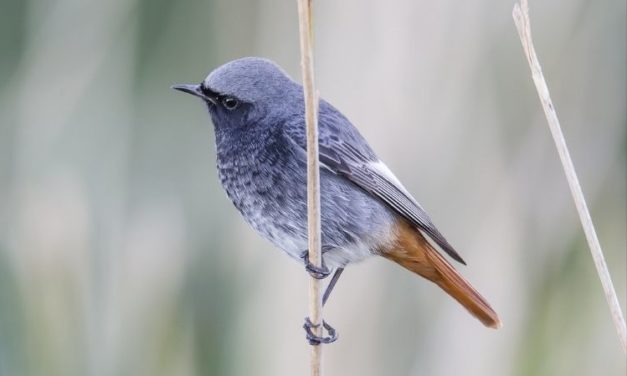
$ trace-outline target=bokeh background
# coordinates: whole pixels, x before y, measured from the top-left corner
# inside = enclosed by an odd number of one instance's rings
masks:
[[[0,0],[0,376],[77,375],[300,375],[308,373],[309,350],[300,327],[307,312],[307,277],[302,268],[249,229],[221,190],[216,174],[212,125],[201,103],[168,88],[172,83],[199,82],[212,69],[236,57],[255,55],[272,58],[300,81],[296,1],[265,0],[173,1],[168,0]],[[349,1],[316,1],[316,70],[320,93],[349,116],[470,264],[462,271],[492,303],[505,323],[500,331],[487,330],[438,289],[385,260],[370,260],[347,270],[325,310],[325,318],[340,330],[340,342],[324,348],[326,375],[625,375],[626,365],[512,21],[512,1]],[[544,0],[531,3],[531,19],[536,45],[624,310],[626,289],[626,5],[624,1]]]

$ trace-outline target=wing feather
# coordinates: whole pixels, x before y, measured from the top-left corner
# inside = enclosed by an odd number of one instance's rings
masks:
[[[332,145],[319,145],[320,160],[326,167],[337,174],[345,177],[367,192],[380,199],[395,211],[425,233],[456,261],[465,264],[465,262],[434,225],[426,212],[404,188],[391,179],[383,175],[375,166],[381,161],[373,162],[369,161],[363,156],[356,153],[354,148],[347,147],[340,142],[336,142]]]
[[[400,182],[385,166],[377,157],[357,130],[342,114],[325,101],[321,101],[319,111],[319,155],[321,166],[338,175],[342,176],[381,201],[427,235],[451,257],[462,264],[466,263],[433,224],[428,214],[407,191]],[[299,150],[299,155],[306,158],[304,151],[306,147],[305,129],[303,117],[294,119],[296,124],[290,124],[284,127],[284,133]]]

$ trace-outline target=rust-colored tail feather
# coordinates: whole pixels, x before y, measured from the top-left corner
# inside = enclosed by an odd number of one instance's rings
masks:
[[[399,221],[396,230],[396,240],[393,245],[383,250],[382,255],[409,270],[435,283],[455,299],[486,326],[493,328],[500,328],[502,324],[498,316],[488,303],[440,254],[424,237],[419,231],[404,221]]]

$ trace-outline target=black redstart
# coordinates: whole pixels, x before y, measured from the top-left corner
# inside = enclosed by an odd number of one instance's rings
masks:
[[[375,255],[382,256],[433,282],[455,299],[487,327],[499,328],[502,322],[486,300],[454,269],[426,238],[430,239],[454,260],[466,264],[434,225],[426,212],[372,150],[358,130],[336,109],[323,99],[319,104],[319,145],[321,200],[321,224],[323,267],[318,269],[307,261],[306,145],[303,90],[302,86],[290,79],[279,66],[266,59],[252,57],[231,61],[216,69],[200,84],[177,85],[173,88],[199,97],[207,104],[215,129],[219,178],[228,196],[246,220],[257,232],[294,258],[301,261],[315,278],[323,278],[335,271],[323,299],[327,299],[345,266]],[[334,341],[334,330],[327,325],[332,336],[315,338],[308,329],[308,339],[313,343]]]

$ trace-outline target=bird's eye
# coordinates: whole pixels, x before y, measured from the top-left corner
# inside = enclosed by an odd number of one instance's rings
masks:
[[[224,107],[228,110],[233,110],[237,108],[239,104],[239,101],[236,99],[232,97],[225,97],[222,99],[222,103]]]

